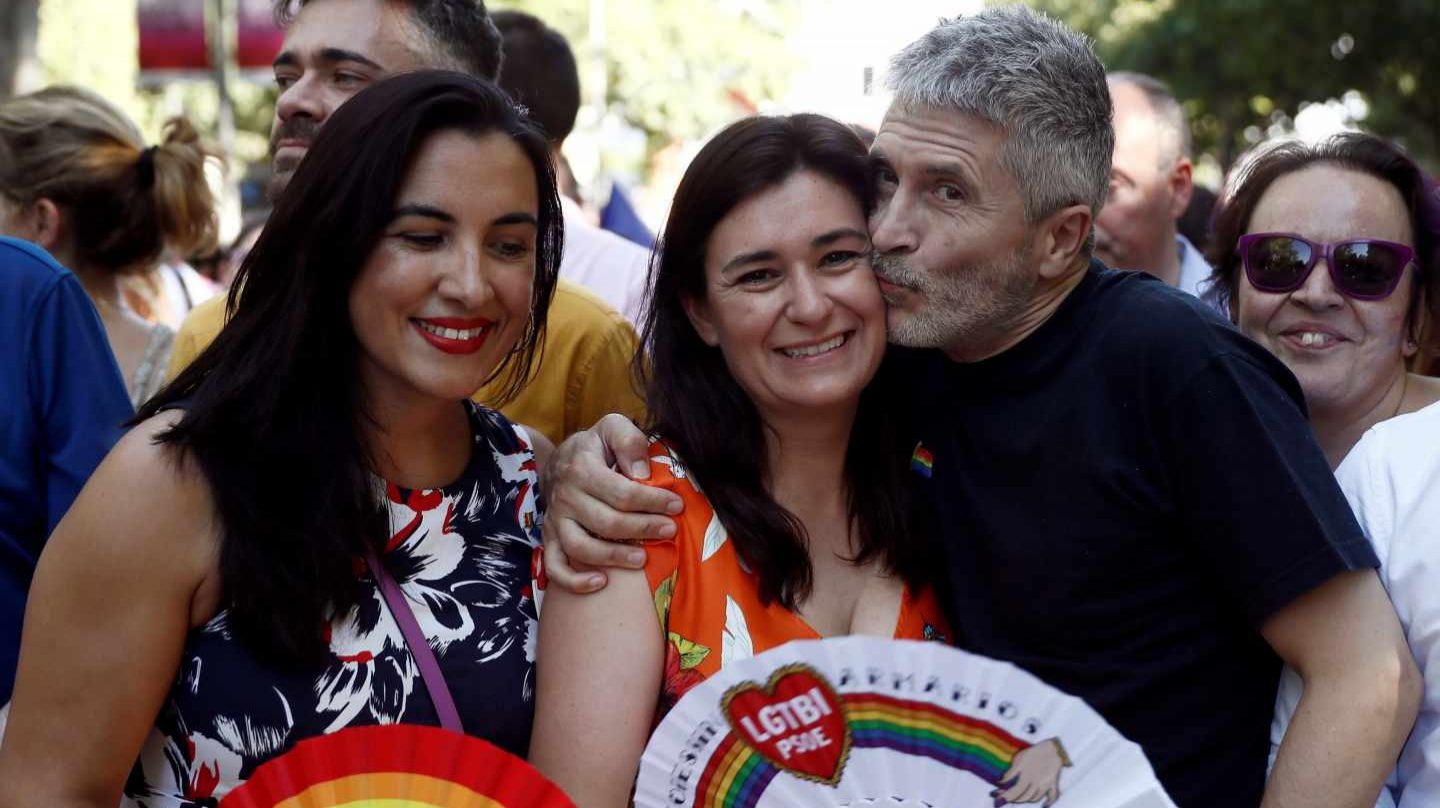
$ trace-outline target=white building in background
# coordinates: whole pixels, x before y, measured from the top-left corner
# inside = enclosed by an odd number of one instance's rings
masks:
[[[878,3],[871,0],[804,0],[802,21],[788,40],[791,51],[801,56],[805,64],[792,83],[791,90],[774,112],[817,112],[874,129],[878,126],[890,99],[882,84],[891,56],[935,26],[940,19],[979,12],[984,0],[892,0]]]

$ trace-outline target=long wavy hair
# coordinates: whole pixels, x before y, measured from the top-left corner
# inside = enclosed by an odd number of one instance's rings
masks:
[[[876,202],[871,169],[863,142],[849,127],[820,115],[800,114],[776,117],[752,117],[728,126],[703,147],[681,180],[651,268],[643,336],[650,358],[637,357],[635,372],[645,392],[651,429],[672,447],[699,481],[736,548],[758,579],[761,598],[792,609],[810,593],[813,577],[805,526],[770,495],[765,425],[752,400],[731,374],[719,349],[703,342],[686,315],[684,301],[705,299],[705,264],[710,236],[721,220],[742,201],[780,184],[799,171],[814,171],[852,192],[868,216]],[[847,450],[844,470],[851,517],[859,528],[856,564],[876,560],[911,584],[924,583],[926,540],[907,529],[906,457],[888,415],[896,408],[886,400],[897,386],[886,381],[890,373],[888,360],[863,392]]]
[[[172,407],[184,408],[184,416],[158,439],[196,462],[210,484],[221,527],[220,571],[230,627],[263,655],[281,663],[312,659],[324,650],[322,629],[330,616],[347,614],[359,598],[355,561],[385,540],[387,524],[366,439],[371,423],[358,370],[361,350],[348,315],[349,291],[382,233],[416,151],[438,132],[504,133],[532,162],[540,205],[530,325],[490,379],[504,375],[507,400],[530,376],[557,277],[562,245],[562,218],[546,139],[497,87],[482,79],[447,71],[422,71],[395,76],[365,89],[337,110],[320,132],[239,271],[228,301],[229,322],[211,345],[169,385],[139,411],[137,422]]]

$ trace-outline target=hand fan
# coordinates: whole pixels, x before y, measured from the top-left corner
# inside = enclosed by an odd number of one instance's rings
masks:
[[[773,808],[781,806],[937,806],[963,808],[1032,803],[1060,808],[1174,808],[1140,748],[1110,727],[1093,709],[1012,665],[932,643],[857,637],[792,642],[729,666],[685,695],[658,727],[642,757],[635,798],[637,808],[692,806],[707,808]]]
[[[292,750],[259,766],[252,777],[220,801],[222,808],[331,808],[375,805],[387,808],[575,808],[561,790],[520,759],[480,739],[433,727],[413,725],[358,726],[299,742]]]

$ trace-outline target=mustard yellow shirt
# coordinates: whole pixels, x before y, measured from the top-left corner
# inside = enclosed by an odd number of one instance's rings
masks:
[[[514,400],[500,410],[510,420],[538,430],[558,445],[567,435],[588,428],[606,413],[619,412],[638,420],[643,413],[643,402],[632,386],[630,365],[639,341],[628,322],[604,301],[575,284],[560,279],[551,304],[542,355],[531,381]],[[175,338],[166,380],[172,379],[209,345],[224,325],[225,295],[220,295],[196,306],[187,316]],[[485,405],[497,384],[483,386],[472,398]]]

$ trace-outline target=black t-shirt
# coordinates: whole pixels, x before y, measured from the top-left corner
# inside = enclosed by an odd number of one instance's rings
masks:
[[[1281,363],[1195,299],[1141,273],[1111,271],[1096,263],[1051,319],[1014,348],[984,361],[962,365],[935,351],[904,352],[916,437],[933,459],[928,477],[917,471],[914,484],[931,493],[948,570],[946,592],[958,646],[1011,662],[1087,702],[1144,751],[1180,808],[1256,806],[1262,795],[1280,662],[1258,632],[1263,621],[1303,593],[1343,571],[1378,565],[1309,429],[1298,383]]]

